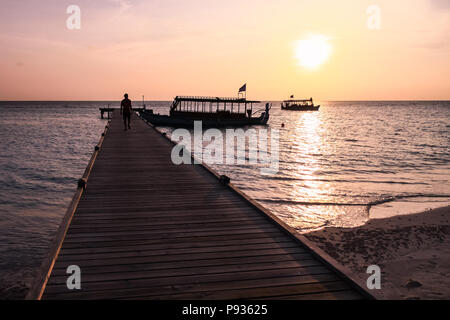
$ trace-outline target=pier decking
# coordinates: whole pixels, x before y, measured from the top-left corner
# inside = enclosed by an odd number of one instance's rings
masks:
[[[99,107],[101,117],[103,120],[105,112],[107,114],[107,118],[110,119],[111,115],[114,111],[116,111],[120,110],[120,108],[104,107],[100,108]],[[146,110],[145,106],[141,107],[134,107],[133,110],[138,112]]]
[[[118,111],[114,111],[113,117],[97,152],[86,172],[87,188],[77,192],[60,229],[58,237],[35,285],[27,297],[31,299],[330,299],[352,299],[371,298],[363,290],[290,232],[288,228],[233,187],[222,185],[214,174],[201,165],[173,165],[170,157],[172,143],[133,113],[131,130],[125,132]],[[71,264],[81,267],[81,290],[69,290],[66,285],[68,275],[66,270]]]

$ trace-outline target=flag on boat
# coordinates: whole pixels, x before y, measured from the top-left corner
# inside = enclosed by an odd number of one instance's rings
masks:
[[[239,92],[245,92],[246,90],[246,84],[244,84],[239,90]]]

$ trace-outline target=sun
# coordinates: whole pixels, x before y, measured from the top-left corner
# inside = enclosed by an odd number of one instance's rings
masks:
[[[325,62],[326,62],[331,54],[332,48],[328,37],[321,35],[309,35],[307,38],[297,41],[295,52],[295,56],[298,61],[298,64],[303,67],[309,69],[316,69]]]

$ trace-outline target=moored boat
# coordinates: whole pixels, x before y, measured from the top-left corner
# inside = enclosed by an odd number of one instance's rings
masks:
[[[195,121],[202,121],[202,127],[237,127],[249,125],[266,125],[269,118],[270,105],[266,104],[265,110],[261,112],[259,116],[253,116],[259,111],[253,112],[253,104],[261,102],[259,101],[246,100],[245,98],[196,97],[176,96],[171,106],[169,115],[164,115],[156,114],[151,110],[144,110],[140,112],[141,117],[156,126],[185,127],[193,127]]]
[[[294,99],[284,100],[281,105],[281,109],[283,110],[304,111],[315,111],[319,110],[320,106],[321,105],[314,105],[313,100],[312,98],[308,99]]]

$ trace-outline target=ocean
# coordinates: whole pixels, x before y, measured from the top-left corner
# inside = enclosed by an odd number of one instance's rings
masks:
[[[279,172],[274,175],[262,175],[257,165],[211,165],[215,170],[230,177],[234,184],[302,233],[330,226],[349,228],[363,224],[369,219],[417,212],[450,204],[450,101],[389,101],[365,102],[361,101],[341,102],[322,101],[319,112],[280,111],[280,102],[274,102],[268,126],[279,131]],[[117,106],[118,102],[0,102],[0,189],[0,298],[21,298],[31,283],[34,273],[43,261],[49,246],[76,188],[76,181],[82,174],[106,124],[100,117],[99,107]],[[158,113],[167,113],[171,102],[146,101],[146,106]],[[163,128],[170,136],[172,129]],[[263,108],[263,103],[253,109]]]

